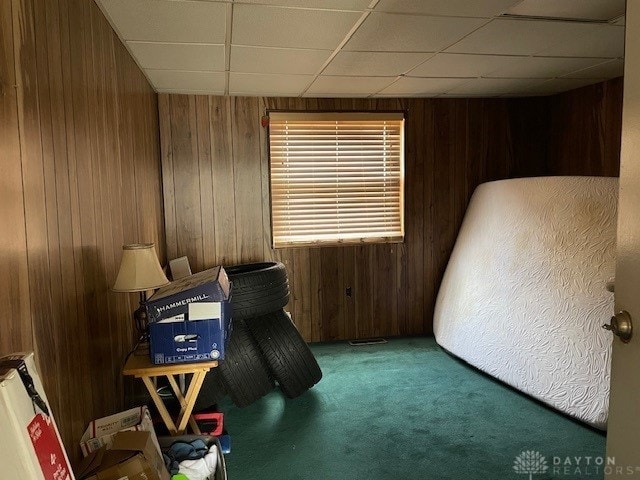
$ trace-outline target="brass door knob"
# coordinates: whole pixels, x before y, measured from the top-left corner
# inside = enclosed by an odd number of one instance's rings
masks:
[[[611,319],[610,325],[605,324],[601,327],[610,331],[615,335],[619,337],[622,342],[627,343],[629,342],[632,336],[633,330],[631,318],[628,312],[623,310],[617,313]]]

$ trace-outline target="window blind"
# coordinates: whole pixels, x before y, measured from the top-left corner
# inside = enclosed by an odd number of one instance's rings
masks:
[[[272,112],[269,116],[270,175],[272,228],[272,241],[275,248],[290,246],[372,242],[400,242],[404,236],[404,117],[402,113],[334,113]]]

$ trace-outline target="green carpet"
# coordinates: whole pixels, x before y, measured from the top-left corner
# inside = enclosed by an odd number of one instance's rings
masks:
[[[288,479],[331,480],[412,479],[529,479],[530,474],[517,474],[513,468],[515,457],[524,451],[536,451],[545,456],[548,468],[545,473],[531,475],[534,480],[550,479],[603,478],[602,472],[593,466],[589,469],[574,465],[565,471],[553,466],[553,457],[602,457],[605,451],[604,435],[575,422],[498,383],[445,353],[432,338],[391,339],[387,344],[352,347],[345,343],[316,345],[312,347],[324,374],[322,381],[306,394],[294,400],[285,399],[277,389],[250,407],[239,409],[226,402],[223,406],[226,427],[232,438],[232,452],[226,456],[229,480]]]

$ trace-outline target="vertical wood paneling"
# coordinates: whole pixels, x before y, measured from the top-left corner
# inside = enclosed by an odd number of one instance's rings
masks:
[[[510,129],[510,142],[516,170],[527,176],[543,175],[549,172],[549,157],[550,147],[549,143],[551,131],[550,112],[550,101],[556,97],[535,97],[511,99],[508,105]]]
[[[435,135],[435,104],[427,101],[424,105],[422,117],[418,117],[415,121],[421,122],[415,127],[418,131],[418,135],[422,134],[425,138],[422,150],[417,151],[415,155],[423,157],[422,169],[415,173],[416,179],[421,179],[423,186],[422,198],[418,199],[417,215],[422,215],[422,231],[416,232],[417,238],[413,240],[422,243],[423,253],[423,264],[416,267],[415,275],[422,278],[423,288],[419,294],[423,297],[424,307],[424,318],[414,319],[420,332],[431,333],[431,316],[435,303],[436,292],[434,288],[436,272],[434,261],[435,252],[434,241],[438,233],[434,229],[435,224],[434,215],[435,186],[434,179],[436,157],[433,139]],[[468,181],[478,181],[471,177],[467,177]],[[407,179],[408,186],[412,182]],[[466,137],[464,141],[470,141]],[[409,257],[406,261],[412,261]],[[410,277],[409,282],[413,281]]]
[[[186,141],[207,145],[203,125],[192,126],[183,120],[193,113],[176,112],[170,106],[175,102],[200,111],[198,106],[206,100],[210,103],[211,173],[213,180],[213,221],[208,214],[202,217],[202,232],[215,237],[215,254],[196,252],[204,258],[204,266],[273,259],[282,261],[288,269],[292,295],[287,308],[306,339],[314,341],[430,333],[437,291],[470,197],[478,183],[512,177],[555,173],[550,166],[550,129],[546,128],[552,102],[547,99],[375,99],[233,98],[160,95],[160,117],[162,134],[163,156],[169,156]],[[405,210],[406,234],[405,243],[341,247],[270,249],[270,233],[267,135],[260,125],[261,118],[269,110],[406,110]],[[590,151],[593,157],[584,166],[585,171],[603,175],[615,169],[616,123],[609,125],[606,118],[617,115],[620,100],[611,90],[603,100],[589,99],[599,108],[600,121],[578,119],[570,128],[586,128],[601,140],[602,148]],[[198,191],[184,193],[208,199],[207,151],[185,160],[193,165],[182,168],[164,168],[165,183],[185,182]],[[180,201],[165,195],[167,231],[184,227],[185,214],[177,206]],[[588,109],[578,106],[578,98],[562,100],[568,111],[554,113],[559,117],[585,114]],[[565,128],[556,132],[557,152],[569,151],[572,137]],[[189,250],[173,242],[168,234],[168,251],[178,255],[189,254]],[[177,139],[175,130],[167,127],[176,123],[183,125]],[[200,170],[200,186],[193,176],[196,167]],[[580,161],[575,159],[574,168],[580,169]],[[560,160],[556,172],[566,162]]]
[[[0,300],[4,306],[0,316],[0,355],[16,350],[35,349],[45,387],[71,458],[79,456],[77,441],[89,420],[121,409],[125,403],[121,365],[134,340],[131,316],[136,300],[133,295],[115,294],[109,291],[119,265],[123,243],[156,241],[161,258],[165,258],[157,97],[95,4],[84,0],[9,0],[0,2],[0,159],[2,163],[0,219],[6,227],[0,235]]]
[[[45,2],[34,1],[36,59],[38,88],[37,93],[40,109],[40,134],[43,160],[42,164],[43,174],[45,223],[34,227],[46,232],[46,244],[48,251],[47,282],[44,286],[50,296],[50,304],[45,304],[42,309],[38,308],[38,314],[49,317],[44,330],[34,327],[36,331],[36,342],[41,331],[52,339],[63,314],[62,310],[60,269],[58,240],[56,235],[58,230],[58,220],[55,189],[56,178],[52,154],[54,147],[53,139],[50,94],[52,87],[49,79],[48,56],[48,45]],[[64,352],[58,351],[51,341],[41,345],[37,345],[38,355],[47,358],[53,369],[61,371],[62,375],[55,376],[47,387],[52,397],[56,399],[64,387],[64,381],[66,377],[60,357]],[[63,431],[65,426],[61,419]],[[34,323],[39,321],[34,317]],[[44,181],[46,177],[50,181]]]
[[[171,133],[171,97],[162,94],[158,99],[158,106],[159,112],[164,112],[165,120],[160,123],[161,158],[163,175],[162,174],[165,225],[165,236],[167,244],[167,257],[171,259],[178,257],[177,228],[176,204],[174,180],[173,151],[173,141]]]
[[[322,307],[321,338],[325,340],[335,340],[341,338],[341,326],[344,333],[344,313],[342,298],[344,294],[342,290],[342,274],[341,270],[342,266],[340,255],[342,251],[341,247],[327,247],[322,249],[320,260],[319,270],[312,273],[312,275],[319,275]],[[330,298],[334,300],[330,302],[325,301]]]
[[[235,199],[234,158],[232,136],[232,124],[228,120],[231,116],[231,99],[222,97],[209,97],[211,126],[209,134],[211,139],[213,188],[213,206],[215,241],[215,259],[207,257],[206,262],[209,266],[216,260],[224,264],[230,264],[238,261],[238,254],[236,228]],[[164,109],[160,108],[160,114],[163,121],[167,118],[162,114]]]
[[[200,191],[201,228],[202,236],[202,263],[206,262],[207,259],[215,257],[215,225],[213,205],[213,174],[211,150],[211,139],[209,133],[210,126],[209,107],[209,102],[207,97],[201,96],[196,98],[196,117],[198,160]],[[197,265],[199,270],[203,269],[203,265]]]
[[[437,233],[433,238],[433,256],[436,273],[435,282],[439,283],[443,267],[448,259],[457,231],[454,226],[456,208],[454,192],[455,184],[453,176],[457,159],[464,159],[457,156],[456,146],[459,142],[452,142],[451,138],[465,138],[464,134],[458,131],[454,107],[459,100],[453,100],[449,102],[439,102],[435,104],[434,113],[435,118],[433,144],[434,155],[437,160],[434,162],[433,181],[434,196],[438,201],[433,202],[433,217],[432,230]]]
[[[298,326],[304,338],[312,338],[313,333],[312,318],[312,287],[313,283],[311,278],[310,263],[310,254],[309,249],[301,248],[293,249],[293,262],[294,268],[291,273],[295,287],[295,291],[292,291],[294,302],[293,317],[298,319]]]
[[[356,253],[357,247],[353,246],[344,246],[341,250],[339,273],[339,290],[336,297],[341,299],[340,309],[342,313],[341,325],[339,331],[339,338],[343,339],[348,338],[357,338],[357,324],[355,321],[355,306],[353,290],[355,284],[356,258]],[[302,312],[296,308],[297,317],[303,319]],[[297,267],[299,262],[295,262]]]
[[[195,104],[195,96],[173,96],[171,100],[171,130],[173,158],[173,166],[177,222],[177,250],[188,256],[195,270],[201,270],[203,264],[202,219],[200,204],[200,183],[198,159],[197,129]]]
[[[550,102],[548,116],[551,120],[549,148],[549,166],[553,174],[566,175],[606,175],[615,176],[619,175],[620,137],[622,113],[622,77],[613,80],[585,87],[558,95]]]
[[[65,63],[68,88],[67,112],[70,120],[67,127],[74,146],[75,157],[70,159],[70,179],[73,185],[71,189],[74,206],[74,233],[73,247],[76,275],[76,301],[78,309],[77,335],[83,338],[90,338],[90,324],[84,320],[97,310],[96,293],[86,281],[85,277],[94,275],[97,268],[97,259],[92,251],[83,246],[96,244],[96,230],[94,216],[94,196],[89,179],[93,176],[92,162],[85,161],[91,154],[89,123],[87,81],[89,72],[85,48],[90,31],[84,21],[72,23],[73,12],[81,19],[85,18],[87,4],[81,0],[74,0],[66,5],[67,9],[63,13],[69,38],[69,48]],[[92,387],[95,381],[90,362],[84,361],[81,365],[77,365],[76,375],[80,384],[89,386],[85,400],[72,417],[73,425],[72,432],[80,431],[84,419],[91,416],[94,400],[100,393]],[[90,359],[95,354],[89,342],[82,342],[79,346],[79,358]]]
[[[251,97],[234,97],[232,101],[234,122],[231,127],[232,133],[232,143],[234,166],[234,182],[237,250],[240,262],[247,262],[261,260],[264,256],[263,234],[261,229],[262,223],[262,175],[260,161],[260,112],[258,99]],[[253,227],[245,228],[251,225],[259,227]]]
[[[18,111],[19,91],[16,87],[17,83],[14,54],[14,29],[16,27],[15,40],[19,41],[19,25],[13,25],[12,2],[1,2],[0,7],[0,157],[3,163],[3,169],[0,178],[0,221],[3,226],[3,232],[0,238],[0,301],[3,308],[0,319],[10,321],[9,328],[2,328],[0,335],[0,352],[32,347],[32,333],[29,311],[28,269],[26,251],[25,216],[22,189],[19,118]]]
[[[376,266],[374,263],[373,250],[370,246],[357,246],[355,256],[355,264],[357,267],[354,272],[353,299],[355,313],[353,319],[356,330],[355,338],[365,338],[374,336],[373,334],[375,322],[374,309],[374,299],[376,294],[373,290],[373,273]],[[313,319],[313,324],[321,325],[323,321],[322,310],[312,310],[312,315],[316,315]],[[311,339],[318,339],[322,338],[319,334],[318,330],[313,329]],[[311,255],[319,257],[322,252],[318,249],[313,249]],[[311,271],[317,271],[312,263]],[[312,281],[317,276],[313,275]]]
[[[407,114],[405,131],[405,177],[412,180],[405,182],[405,242],[401,247],[400,305],[407,305],[406,309],[400,307],[399,312],[405,334],[413,334],[423,332],[422,324],[411,319],[420,319],[424,317],[424,297],[423,293],[425,279],[423,274],[426,244],[423,240],[424,217],[423,212],[423,206],[426,179],[424,174],[426,143],[427,136],[424,131],[425,102],[417,102]]]

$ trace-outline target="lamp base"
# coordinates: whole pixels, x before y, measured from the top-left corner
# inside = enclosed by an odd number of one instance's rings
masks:
[[[148,317],[145,304],[146,302],[146,292],[140,292],[140,304],[139,308],[135,310],[133,315],[136,328],[141,336],[140,343],[148,343],[149,339]]]

